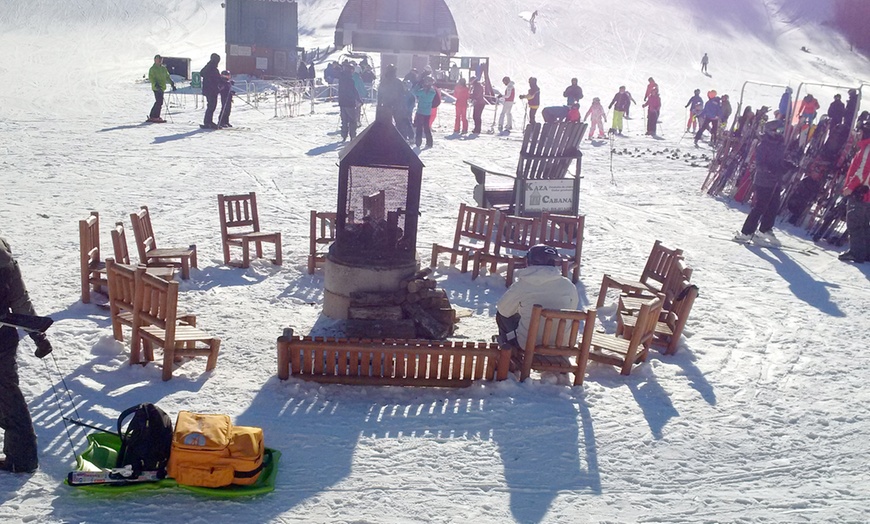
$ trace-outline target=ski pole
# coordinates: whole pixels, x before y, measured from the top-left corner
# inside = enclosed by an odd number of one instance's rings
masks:
[[[54,382],[51,376],[51,369],[45,357],[42,360],[46,370],[46,374],[51,384],[54,397],[57,408],[63,422],[64,428],[67,435],[71,450],[74,457],[76,456],[75,446],[74,446],[67,421],[67,417],[63,417],[63,411],[61,407],[61,400]],[[80,418],[62,373],[61,373],[58,365],[53,353],[49,355],[54,362],[57,372],[66,391],[74,412],[77,418]]]
[[[104,433],[116,435],[120,436],[120,434],[114,431],[105,429],[100,427],[85,423],[79,420],[66,417],[61,417],[66,421],[78,426],[85,427],[97,430]]]
[[[251,107],[261,114],[265,114],[255,106],[248,102],[242,98],[237,94],[233,91],[232,96],[240,100],[247,105]]]
[[[614,139],[614,134],[612,131],[610,134],[610,162],[611,184],[616,186],[615,178],[613,169],[613,165],[614,145],[613,147]]]

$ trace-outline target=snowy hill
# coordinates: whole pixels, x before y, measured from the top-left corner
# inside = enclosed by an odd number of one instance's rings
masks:
[[[0,70],[6,80],[0,116],[0,234],[12,244],[38,312],[53,316],[54,360],[37,361],[29,339],[19,345],[19,373],[39,439],[41,467],[34,475],[0,474],[0,517],[5,522],[701,522],[860,522],[869,520],[864,435],[868,434],[866,340],[869,267],[840,263],[832,246],[814,246],[796,229],[778,223],[776,232],[789,246],[815,248],[815,255],[746,247],[724,240],[743,222],[747,207],[701,195],[708,149],[695,150],[682,135],[686,101],[694,88],[737,94],[746,79],[795,86],[802,82],[856,86],[870,77],[870,64],[830,30],[831,1],[741,0],[714,3],[703,0],[600,2],[550,0],[534,5],[513,0],[448,1],[457,21],[464,54],[490,56],[493,77],[540,78],[544,105],[558,104],[571,76],[579,77],[587,97],[608,100],[622,83],[639,98],[650,75],[663,87],[662,140],[642,137],[639,107],[626,137],[613,144],[584,142],[581,211],[587,216],[580,293],[582,308],[594,303],[603,272],[637,276],[655,239],[683,248],[700,292],[678,354],[667,358],[656,351],[626,378],[609,366],[591,364],[584,386],[573,388],[551,376],[452,390],[324,386],[276,379],[275,339],[287,325],[302,333],[327,331],[332,323],[320,317],[323,276],[306,274],[309,209],[335,209],[338,107],[318,102],[313,115],[275,119],[271,100],[233,107],[234,132],[201,132],[202,106],[191,97],[177,97],[168,125],[140,125],[154,98],[141,80],[155,53],[191,57],[196,70],[223,47],[223,14],[219,1],[43,2],[0,2]],[[62,486],[85,432],[64,426],[59,413],[108,428],[123,409],[146,400],[174,415],[180,410],[228,413],[237,423],[264,427],[267,445],[284,453],[276,491],[268,496],[230,502],[166,490],[103,498]],[[77,220],[100,211],[103,255],[111,252],[109,227],[122,220],[132,241],[128,214],[148,204],[161,245],[197,244],[200,266],[181,286],[183,309],[197,313],[199,325],[223,340],[216,370],[206,374],[203,359],[183,362],[165,383],[159,365],[129,367],[127,346],[114,341],[106,310],[79,302]],[[425,166],[418,251],[425,264],[431,244],[450,240],[459,203],[472,203],[473,179],[461,159],[511,166],[517,159],[518,141],[486,135],[466,140],[451,139],[453,108],[444,103],[435,131],[435,147],[420,154]],[[246,271],[223,266],[215,194],[257,191],[263,229],[283,232],[285,266],[259,261]],[[487,340],[494,331],[495,303],[505,290],[503,274],[478,278],[441,266],[435,274],[454,304],[468,311],[455,336],[461,340]],[[331,42],[341,0],[299,1],[301,46],[322,47]],[[776,103],[781,88],[754,88],[746,93],[751,105]],[[614,329],[614,306],[611,300],[598,314],[603,326]],[[813,87],[824,107],[838,89]],[[705,51],[710,57],[710,78],[700,74],[699,59]],[[521,14],[538,9],[535,32]]]

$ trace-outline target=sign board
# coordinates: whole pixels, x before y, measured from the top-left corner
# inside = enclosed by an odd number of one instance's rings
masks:
[[[268,69],[268,58],[266,57],[256,57],[256,69],[259,70],[264,71]]]
[[[538,214],[543,212],[564,213],[571,214],[576,212],[577,207],[576,198],[577,194],[576,179],[572,178],[544,180],[527,180],[523,182],[524,187],[523,196],[523,214]]]

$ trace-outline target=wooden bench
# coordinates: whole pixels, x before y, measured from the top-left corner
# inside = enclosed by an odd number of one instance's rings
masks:
[[[145,265],[173,263],[181,267],[181,279],[190,279],[190,267],[197,267],[197,260],[196,245],[191,245],[187,248],[158,248],[154,235],[149,212],[147,206],[141,206],[139,210],[130,215],[140,263]]]
[[[588,358],[594,361],[619,367],[622,375],[629,375],[634,365],[645,361],[653,339],[655,327],[660,315],[664,298],[660,295],[651,299],[642,306],[637,316],[636,328],[629,332],[624,332],[624,336],[615,334],[593,333],[591,340]]]
[[[550,123],[530,125],[526,127],[515,174],[509,174],[506,169],[485,167],[472,161],[464,161],[471,169],[477,183],[474,192],[474,197],[479,206],[485,208],[492,207],[509,214],[524,216],[534,216],[546,211],[577,215],[579,208],[579,188],[582,154],[579,149],[587,124],[570,122],[554,122]],[[576,163],[573,177],[567,177],[567,171],[572,162]],[[498,182],[487,185],[487,176],[496,176]]]
[[[272,243],[275,248],[275,257],[272,262],[276,265],[282,265],[283,260],[282,253],[281,232],[262,232],[260,227],[256,196],[255,191],[247,194],[233,195],[218,194],[218,202],[224,263],[231,265],[230,246],[242,248],[242,261],[239,267],[248,268],[250,264],[250,245],[254,243],[256,258],[263,258],[263,243]]]
[[[694,302],[700,292],[697,286],[685,280],[681,280],[678,294],[674,298],[669,310],[663,311],[655,327],[652,344],[664,349],[665,355],[674,355],[677,351],[679,341],[686,324]],[[631,338],[634,330],[639,320],[639,316],[622,313],[623,305],[621,296],[620,301],[620,312],[617,317],[617,333],[621,333],[625,337]]]
[[[106,276],[106,267],[101,257],[99,226],[99,213],[93,210],[88,218],[79,221],[80,247],[81,299],[83,303],[91,303],[91,291],[101,293],[108,289],[108,284]]]
[[[277,341],[278,378],[284,381],[291,376],[316,382],[361,385],[385,385],[451,387],[467,387],[475,380],[498,381],[505,380],[509,372],[511,351],[494,343],[396,339],[392,340],[347,339],[296,336],[289,327]]]

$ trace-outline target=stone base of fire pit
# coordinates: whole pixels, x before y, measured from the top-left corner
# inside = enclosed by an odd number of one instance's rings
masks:
[[[351,294],[355,292],[392,292],[402,287],[402,282],[412,278],[419,268],[419,260],[398,265],[379,267],[350,265],[337,260],[328,255],[324,267],[324,293],[323,312],[325,316],[334,319],[343,320],[348,318],[348,312],[351,302]]]

